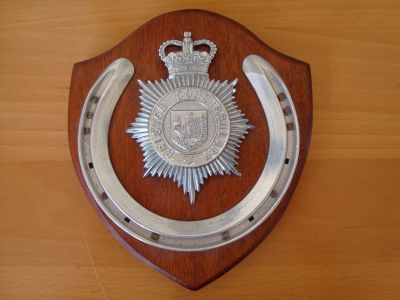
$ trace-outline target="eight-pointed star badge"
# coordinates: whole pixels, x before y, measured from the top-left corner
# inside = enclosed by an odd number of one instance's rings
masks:
[[[183,186],[183,192],[189,194],[189,201],[192,206],[195,202],[195,194],[200,191],[200,187],[208,177],[215,175],[235,174],[240,175],[236,167],[238,158],[237,154],[241,141],[252,127],[242,112],[238,109],[234,96],[237,80],[223,82],[209,79],[208,68],[217,50],[216,45],[208,40],[193,41],[190,32],[185,32],[183,41],[175,40],[166,41],[160,46],[159,53],[169,72],[169,79],[145,83],[139,80],[140,90],[140,102],[141,108],[135,120],[127,130],[139,143],[144,155],[144,162],[146,170],[144,176],[155,176],[172,178],[179,187]],[[172,45],[181,47],[182,51],[165,54],[165,49]],[[200,45],[208,45],[211,52],[197,51],[193,48]]]

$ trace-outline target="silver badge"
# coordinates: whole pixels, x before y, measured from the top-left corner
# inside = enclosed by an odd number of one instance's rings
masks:
[[[172,178],[179,186],[183,186],[183,192],[189,194],[189,201],[192,206],[195,202],[195,193],[199,191],[206,178],[215,175],[234,174],[240,176],[240,172],[236,169],[238,148],[248,129],[252,128],[245,116],[237,107],[234,96],[237,79],[230,82],[209,80],[208,67],[216,53],[217,49],[215,44],[208,40],[193,41],[190,32],[185,32],[183,41],[173,40],[165,42],[160,46],[159,54],[169,71],[169,79],[145,83],[138,81],[141,88],[140,103],[141,109],[135,120],[127,130],[140,145],[144,154],[144,160],[146,171],[144,175],[159,176]],[[182,51],[165,54],[165,49],[171,45],[182,47]],[[206,45],[210,46],[210,52],[195,51],[193,46]]]

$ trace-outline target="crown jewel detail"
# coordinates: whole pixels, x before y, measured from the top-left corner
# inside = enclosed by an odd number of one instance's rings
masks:
[[[159,49],[159,55],[161,59],[165,64],[169,73],[169,78],[173,78],[180,75],[196,74],[205,75],[208,79],[208,68],[217,51],[216,45],[212,42],[205,39],[193,41],[191,37],[191,32],[184,32],[184,38],[182,41],[176,40],[170,40],[163,43]],[[174,45],[182,48],[182,51],[176,52],[171,52],[166,56],[165,51],[166,47]],[[200,51],[195,51],[194,47],[201,45],[208,45],[210,49],[210,52]]]

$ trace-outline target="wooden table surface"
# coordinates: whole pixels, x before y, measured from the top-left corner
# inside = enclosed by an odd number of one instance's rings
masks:
[[[0,299],[338,299],[400,299],[400,290],[400,3],[396,1],[227,1],[80,1],[3,1],[0,6]],[[109,49],[149,19],[165,12],[184,8],[200,8],[214,11],[234,19],[247,27],[273,48],[310,63],[312,71],[314,100],[314,128],[309,158],[297,189],[285,214],[271,234],[256,250],[237,266],[218,280],[197,292],[188,291],[150,268],[129,254],[108,232],[85,197],[74,172],[69,153],[67,135],[67,112],[70,76],[73,63],[95,56]]]

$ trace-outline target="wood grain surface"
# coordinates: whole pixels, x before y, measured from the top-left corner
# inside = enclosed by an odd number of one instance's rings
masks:
[[[400,297],[400,104],[400,59],[400,6],[397,2],[317,1],[245,1],[214,2],[164,1],[1,1],[0,9],[0,299],[204,299],[251,299],[255,298],[288,299],[396,299]],[[165,12],[185,8],[208,9],[227,16],[243,24],[273,48],[310,63],[313,75],[314,117],[313,135],[309,157],[297,189],[285,214],[269,237],[241,263],[221,278],[198,292],[190,292],[149,268],[124,250],[107,231],[90,206],[75,176],[69,154],[67,134],[67,110],[70,77],[73,63],[92,57],[111,48],[149,19]]]

